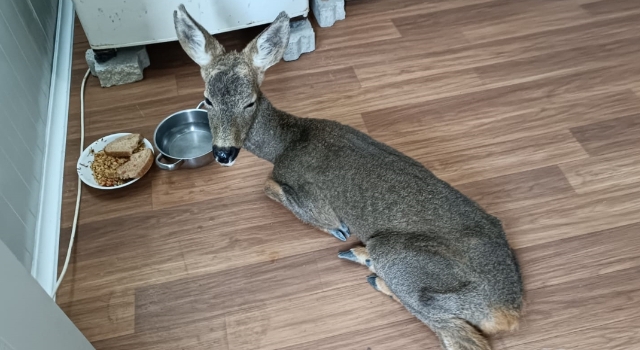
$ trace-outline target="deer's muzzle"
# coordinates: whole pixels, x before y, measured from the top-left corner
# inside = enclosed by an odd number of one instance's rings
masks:
[[[214,145],[212,148],[215,159],[219,164],[226,166],[230,166],[234,163],[239,152],[239,149],[235,147],[219,147]]]

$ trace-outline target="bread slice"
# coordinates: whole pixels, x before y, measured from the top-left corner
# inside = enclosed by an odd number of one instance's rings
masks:
[[[118,177],[124,180],[131,179],[136,179],[142,177],[151,167],[153,163],[154,158],[151,149],[146,148],[132,155],[128,161],[117,168],[116,172]]]
[[[142,140],[142,136],[139,134],[131,134],[120,137],[106,145],[104,149],[105,154],[115,157],[130,157],[136,149]]]

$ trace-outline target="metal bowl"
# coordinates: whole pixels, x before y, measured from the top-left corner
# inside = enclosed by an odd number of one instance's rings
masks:
[[[155,162],[160,169],[172,171],[181,168],[197,168],[208,164],[214,161],[212,150],[212,137],[208,121],[207,112],[201,109],[204,102],[202,102],[194,109],[184,110],[173,114],[162,121],[155,130],[154,139],[155,145],[159,152]],[[166,162],[162,162],[163,158]]]

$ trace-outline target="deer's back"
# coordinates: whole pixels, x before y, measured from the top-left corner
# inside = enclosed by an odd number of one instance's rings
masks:
[[[306,129],[298,141],[292,144],[274,163],[274,176],[293,187],[301,186],[310,191],[309,195],[324,198],[352,232],[365,242],[370,235],[380,231],[413,232],[424,230],[436,231],[449,236],[480,227],[495,226],[497,219],[487,214],[474,202],[437,177],[418,162],[388,146],[348,126],[325,120],[306,119],[301,122]]]

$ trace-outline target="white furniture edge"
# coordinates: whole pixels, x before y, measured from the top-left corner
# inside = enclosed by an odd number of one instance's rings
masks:
[[[55,43],[48,110],[43,168],[43,177],[40,193],[39,211],[36,232],[35,244],[31,274],[52,298],[57,278],[63,183],[67,130],[73,44],[75,11],[72,0],[60,0],[58,6]]]

